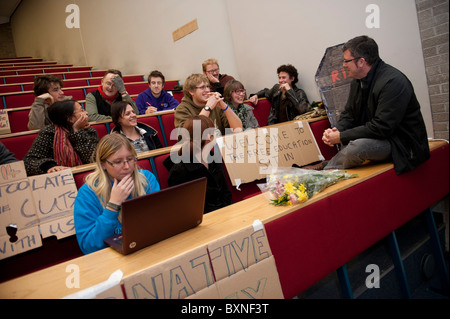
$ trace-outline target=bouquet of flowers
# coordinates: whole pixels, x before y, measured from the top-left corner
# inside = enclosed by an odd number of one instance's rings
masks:
[[[278,168],[269,175],[267,175],[266,184],[262,184],[258,185],[261,190],[271,202],[271,204],[278,206],[293,205],[304,202],[310,198],[315,194],[336,183],[343,180],[357,177],[357,174],[349,174],[345,171],[341,170],[327,170],[321,171],[309,170],[294,168]]]

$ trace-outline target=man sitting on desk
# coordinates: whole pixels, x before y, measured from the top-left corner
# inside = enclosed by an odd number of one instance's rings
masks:
[[[324,131],[322,139],[325,144],[332,146],[342,143],[345,147],[335,155],[330,161],[304,167],[310,169],[344,169],[359,166],[366,160],[379,161],[393,160],[396,175],[412,170],[427,160],[430,156],[426,129],[420,109],[420,105],[416,97],[411,83],[405,75],[395,68],[387,64],[380,59],[378,53],[378,46],[374,40],[366,36],[359,36],[348,41],[343,47],[344,57],[343,65],[349,77],[354,79],[351,84],[349,97],[345,109],[340,116],[336,127]]]

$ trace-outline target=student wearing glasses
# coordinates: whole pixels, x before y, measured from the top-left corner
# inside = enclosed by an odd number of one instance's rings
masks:
[[[175,110],[175,119],[174,123],[176,128],[181,128],[186,120],[197,115],[203,115],[210,118],[213,122],[216,129],[221,135],[225,135],[225,128],[231,128],[235,132],[242,131],[242,123],[239,118],[223,100],[221,94],[217,92],[211,92],[211,89],[208,78],[203,74],[191,74],[186,80],[183,86],[184,97],[182,99],[180,104]]]
[[[118,70],[114,69],[108,69],[105,73],[101,81],[101,85],[95,91],[91,92],[86,95],[86,102],[85,106],[88,113],[90,122],[107,120],[111,119],[111,106],[114,101],[127,101],[133,108],[137,115],[139,112],[134,102],[126,90],[122,77],[122,73]]]
[[[87,254],[107,247],[103,240],[122,232],[121,217],[121,205],[125,200],[161,190],[155,177],[151,172],[138,169],[136,151],[126,137],[120,134],[108,134],[101,139],[96,150],[96,167],[93,173],[89,174],[84,185],[80,187],[74,205],[74,218],[77,240],[83,253]]]
[[[137,122],[137,116],[132,106],[127,101],[121,101],[117,102],[114,102],[111,107],[111,111],[112,123],[116,126],[112,129],[112,133],[119,133],[127,137],[135,149],[137,153],[139,153],[163,147],[157,135],[158,133],[154,128],[143,123]]]
[[[266,98],[271,102],[271,107],[267,123],[269,125],[293,120],[297,116],[307,112],[311,108],[306,93],[301,89],[296,86],[298,79],[298,70],[293,66],[289,64],[287,65],[282,65],[277,69],[278,81],[271,89],[266,88],[260,91],[255,94],[251,94],[249,100],[256,106],[258,102],[258,98]]]
[[[220,70],[218,62],[216,59],[208,59],[202,63],[203,72],[207,77],[209,81],[211,87],[211,91],[218,92],[223,95],[225,86],[227,82],[235,79],[231,76],[226,74],[220,74]]]
[[[238,116],[241,121],[243,126],[243,130],[258,128],[259,126],[258,122],[253,113],[253,107],[244,103],[244,101],[246,98],[246,91],[242,83],[238,81],[233,79],[226,84],[224,90],[224,100],[232,109]]]

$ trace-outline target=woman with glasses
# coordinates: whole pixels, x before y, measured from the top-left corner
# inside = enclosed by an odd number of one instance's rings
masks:
[[[53,103],[48,109],[48,116],[52,123],[41,129],[25,157],[24,162],[26,170],[28,176],[50,173],[62,170],[79,165],[90,163],[98,141],[97,131],[90,126],[86,112],[76,100],[66,100]]]
[[[137,122],[137,116],[132,106],[127,101],[121,101],[117,102],[114,102],[111,107],[111,113],[112,121],[115,126],[112,131],[112,133],[119,133],[127,137],[132,144],[136,151],[138,153],[163,147],[157,135],[158,132],[150,126],[143,123]]]
[[[203,74],[191,74],[185,81],[183,87],[184,96],[179,105],[175,110],[175,128],[182,128],[186,120],[197,115],[203,115],[210,118],[213,122],[216,129],[221,135],[225,135],[227,128],[237,132],[242,131],[242,123],[238,116],[235,114],[227,104],[223,102],[223,98],[219,92],[211,92],[208,78]]]
[[[87,176],[85,184],[79,188],[74,205],[74,217],[77,240],[83,253],[87,254],[107,247],[102,240],[122,233],[121,216],[121,205],[125,200],[161,190],[155,177],[151,172],[139,169],[137,165],[137,153],[127,138],[120,134],[110,134],[105,136],[100,140],[95,154],[96,164],[95,170]]]
[[[237,114],[241,121],[243,126],[243,130],[258,128],[259,126],[258,122],[253,113],[253,108],[250,106],[244,103],[244,101],[246,98],[246,91],[242,83],[236,80],[231,80],[225,85],[224,92],[224,100],[228,105],[232,107],[233,112]]]

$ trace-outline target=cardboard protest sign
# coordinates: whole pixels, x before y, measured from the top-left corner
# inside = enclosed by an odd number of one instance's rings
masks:
[[[26,175],[25,169],[23,161],[0,165],[0,259],[2,259],[42,246],[38,225],[38,220],[34,204],[31,185]]]
[[[37,248],[42,246],[42,240],[40,235],[38,226],[34,226],[23,230],[19,230],[12,236],[0,236],[0,260]]]
[[[75,234],[75,230],[73,220],[73,212],[74,202],[77,194],[77,190],[71,170],[67,169],[62,171],[29,177],[30,183],[32,187],[34,201],[42,232],[44,238],[55,235],[60,238]]]
[[[257,226],[249,226],[237,232],[232,233],[215,241],[208,243],[208,249],[215,276],[217,281],[231,276],[240,271],[248,269],[250,266],[262,261],[264,259],[269,258],[272,254],[266,233],[262,223],[258,222]]]
[[[8,111],[5,109],[0,109],[0,135],[3,134],[7,134],[11,133],[10,124],[9,120]]]
[[[228,172],[232,185],[237,187],[241,184],[264,178],[273,168],[280,167],[291,167],[295,164],[299,166],[306,165],[323,159],[308,122],[296,121],[265,128],[261,128],[230,135],[226,135],[217,139],[217,143]]]
[[[7,235],[6,227],[13,224],[20,232],[28,228],[38,226],[38,221],[35,209],[32,193],[32,187],[29,180],[26,176],[25,169],[23,161],[22,161],[1,165],[0,171],[2,172],[0,182],[0,236],[4,236]]]
[[[225,299],[283,299],[284,297],[279,279],[274,257],[272,256],[258,263],[251,266],[246,270],[243,270],[229,277],[219,281],[216,284],[218,288],[220,298]]]
[[[123,285],[128,299],[181,299],[196,293],[214,284],[214,278],[206,246],[202,246],[155,265],[124,279]]]

